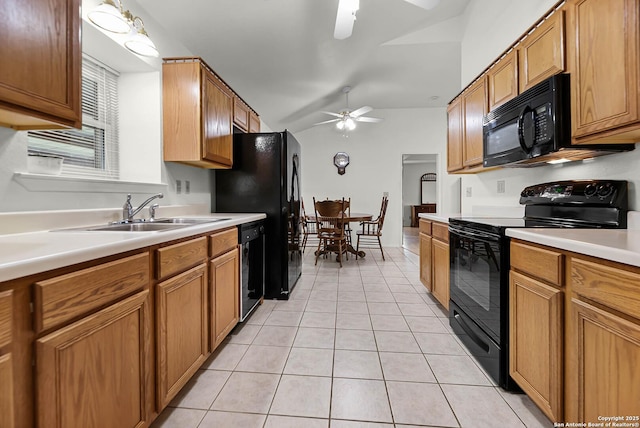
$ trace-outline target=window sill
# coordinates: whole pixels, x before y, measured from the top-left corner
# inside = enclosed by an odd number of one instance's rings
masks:
[[[124,192],[131,193],[154,193],[169,186],[165,183],[149,183],[87,178],[53,175],[37,174],[22,172],[16,172],[13,176],[14,180],[30,191],[37,192],[87,192],[120,193]]]

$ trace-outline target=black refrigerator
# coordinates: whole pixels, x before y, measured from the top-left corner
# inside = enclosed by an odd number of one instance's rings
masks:
[[[284,132],[234,134],[233,151],[233,168],[229,170],[216,170],[215,175],[215,212],[266,213],[265,228],[265,298],[287,300],[301,274],[302,265],[300,207],[301,192],[300,187],[300,145],[291,133],[285,130]]]

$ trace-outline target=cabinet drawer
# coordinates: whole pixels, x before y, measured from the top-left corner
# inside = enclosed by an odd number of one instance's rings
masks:
[[[557,286],[563,286],[563,254],[553,251],[528,245],[518,242],[512,242],[510,251],[511,263],[511,267],[525,273],[530,276],[541,279]]]
[[[433,238],[443,242],[448,243],[449,241],[449,237],[448,226],[447,224],[434,222],[432,225],[432,234]]]
[[[429,220],[420,219],[419,222],[419,231],[420,233],[424,233],[428,235],[431,235],[432,231],[432,222],[428,221]]]
[[[157,250],[157,278],[161,279],[178,273],[201,263],[207,259],[207,253],[206,236],[188,241],[161,248]]]
[[[37,332],[57,326],[69,320],[115,301],[136,291],[141,290],[149,284],[149,252],[132,256],[35,283],[35,323]]]
[[[0,348],[10,343],[12,335],[12,290],[0,293]]]
[[[235,248],[238,243],[238,235],[237,228],[233,228],[211,235],[210,238],[210,256],[215,257],[231,249]]]
[[[612,266],[604,265],[580,259],[575,258],[571,259],[571,282],[574,292],[589,299],[636,318],[640,318],[640,274]]]

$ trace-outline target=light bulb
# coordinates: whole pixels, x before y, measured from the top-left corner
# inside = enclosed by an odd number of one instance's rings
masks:
[[[356,126],[355,121],[351,118],[350,117],[345,120],[345,125],[348,130],[354,130]]]
[[[337,129],[342,130],[343,130],[345,126],[345,121],[343,120],[341,120],[336,123],[336,125]]]

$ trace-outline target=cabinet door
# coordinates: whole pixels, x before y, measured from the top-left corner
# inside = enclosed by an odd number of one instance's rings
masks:
[[[38,415],[38,427],[79,428],[103,426],[108,427],[143,427],[147,419],[146,402],[149,391],[147,387],[149,364],[150,339],[148,305],[148,291],[144,291],[48,335],[36,341],[36,353],[37,375],[36,382]]]
[[[510,275],[510,375],[527,394],[551,420],[562,420],[564,395],[563,386],[563,301],[565,292],[513,271]]]
[[[488,87],[489,111],[518,95],[518,59],[517,50],[513,49],[505,56],[498,61],[487,73]]]
[[[59,127],[54,124],[80,127],[81,121],[80,101],[81,97],[80,73],[81,67],[80,24],[80,0],[7,0],[2,3],[0,34],[0,58],[4,59],[0,71],[0,123],[18,129],[38,129]]]
[[[432,239],[429,235],[422,233],[419,234],[420,244],[420,279],[424,286],[430,291],[432,291],[432,243],[431,245]]]
[[[457,171],[463,168],[462,156],[463,136],[463,116],[461,98],[457,98],[448,106],[447,113],[448,120],[447,135],[447,171],[450,172]]]
[[[205,70],[203,101],[203,137],[202,158],[214,162],[231,167],[233,162],[233,136],[232,131],[233,97],[231,93],[209,72]]]
[[[249,132],[252,133],[256,133],[260,132],[260,120],[258,115],[252,111],[250,111],[249,116]]]
[[[568,8],[570,23],[569,56],[572,60],[571,69],[571,102],[573,137],[577,138],[602,131],[612,130],[638,121],[638,94],[640,89],[638,79],[639,22],[638,17],[639,4],[637,0],[573,0],[568,3]],[[617,142],[625,142],[621,137]]]
[[[464,123],[462,154],[463,154],[463,166],[468,167],[481,165],[483,161],[483,117],[487,112],[487,88],[485,76],[482,76],[479,80],[472,85],[462,94],[462,98]]]
[[[247,132],[249,128],[249,109],[247,105],[239,98],[236,95],[233,99],[233,112],[234,124],[243,131]]]
[[[518,47],[519,74],[519,91],[523,92],[545,79],[565,70],[564,17],[564,10],[558,10],[525,38]]]
[[[156,291],[157,347],[157,400],[159,409],[164,408],[202,364],[208,355],[207,341],[208,337],[208,309],[206,263],[158,284]]]
[[[239,250],[237,248],[211,260],[211,290],[210,295],[212,300],[210,305],[213,311],[211,319],[211,350],[215,349],[235,326],[239,319],[239,296],[240,292],[239,273]]]
[[[432,291],[433,296],[440,302],[445,309],[449,310],[450,287],[450,278],[449,276],[450,268],[449,245],[446,243],[433,238],[432,243],[432,264],[433,268]]]
[[[15,426],[14,411],[14,397],[12,359],[12,354],[9,352],[3,354],[2,349],[7,348],[12,343],[13,317],[12,290],[0,293],[0,427],[4,427],[11,428]]]
[[[604,415],[638,416],[640,399],[640,371],[637,366],[640,359],[640,324],[623,318],[579,300],[571,299],[571,307],[572,337],[569,343],[568,380],[567,420],[572,420],[595,423],[600,422],[598,418]]]

